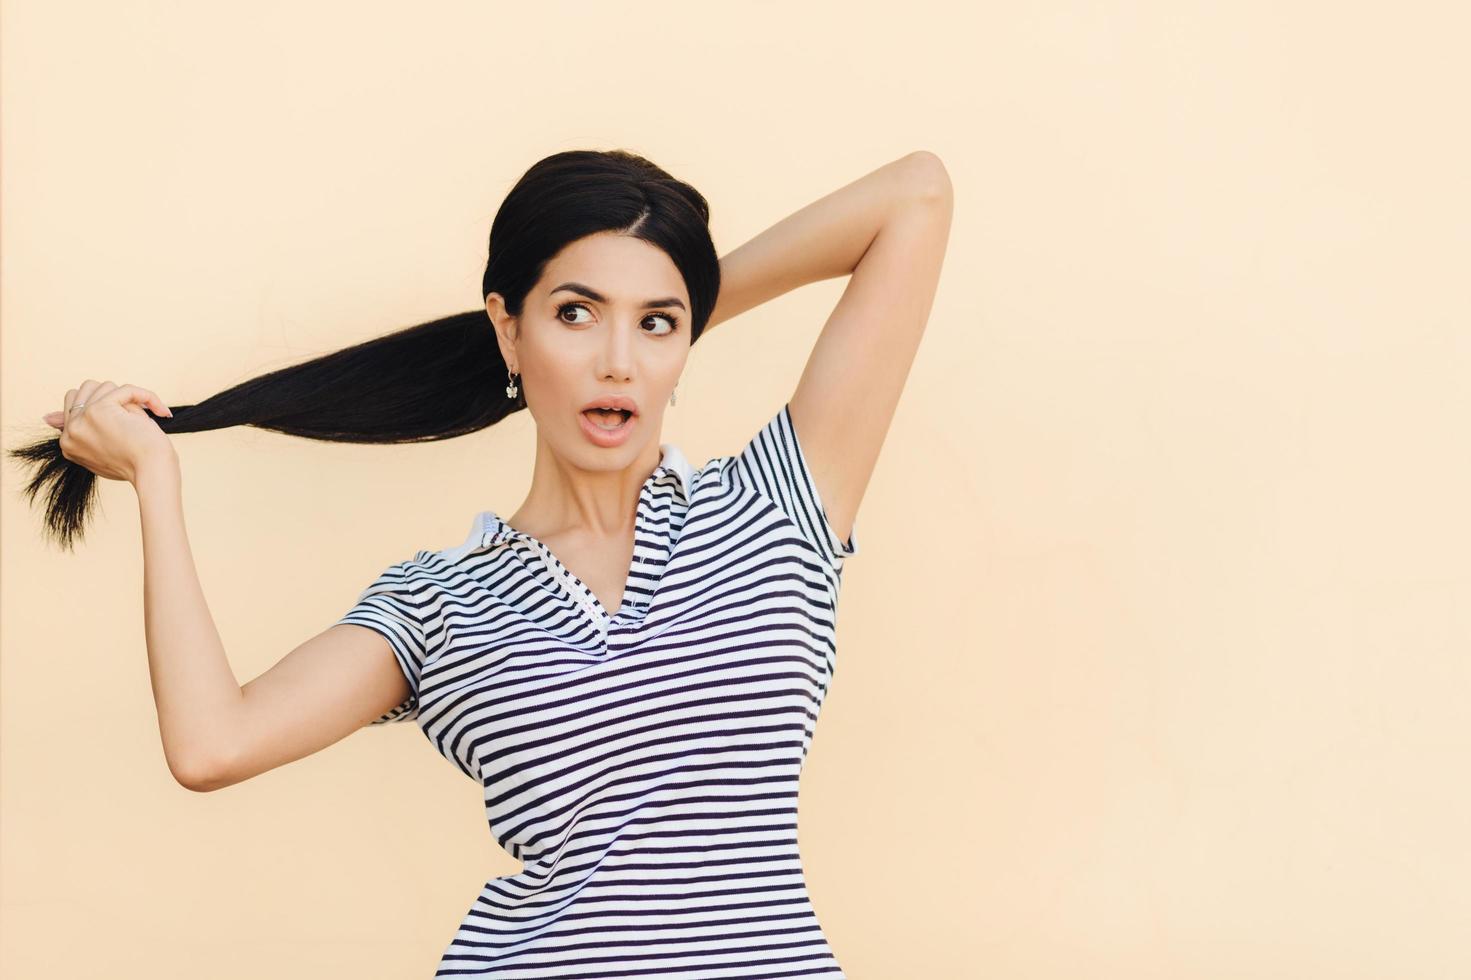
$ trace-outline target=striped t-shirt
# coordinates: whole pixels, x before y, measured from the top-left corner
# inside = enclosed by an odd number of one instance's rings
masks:
[[[375,629],[387,638],[409,682],[411,696],[372,724],[414,720],[440,753],[483,786],[486,816],[494,836],[524,870],[487,881],[440,960],[436,975],[511,978],[843,978],[806,891],[797,839],[798,779],[834,672],[836,614],[844,559],[859,550],[853,533],[843,542],[829,524],[785,404],[736,455],[715,458],[695,470],[675,445],[661,443],[662,461],[643,484],[637,505],[634,552],[622,606],[611,616],[593,592],[540,542],[487,511],[477,515],[463,545],[422,552],[385,570],[340,621]]]

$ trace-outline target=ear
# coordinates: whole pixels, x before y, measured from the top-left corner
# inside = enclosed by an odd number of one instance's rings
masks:
[[[492,292],[486,296],[486,309],[504,359],[509,364],[515,364],[515,345],[518,328],[517,318],[508,315],[503,297],[498,293]]]

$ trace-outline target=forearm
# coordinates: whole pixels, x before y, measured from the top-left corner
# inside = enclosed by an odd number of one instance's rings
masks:
[[[801,208],[721,258],[721,283],[719,297],[706,329],[803,285],[852,273],[896,205],[923,187],[924,154],[915,153],[894,160]]]
[[[189,785],[203,781],[224,760],[235,718],[241,707],[241,687],[231,669],[205,599],[189,547],[183,514],[181,482],[177,457],[170,453],[140,472],[135,481],[141,518],[144,567],[145,630],[150,674],[164,751],[170,770],[181,783]]]

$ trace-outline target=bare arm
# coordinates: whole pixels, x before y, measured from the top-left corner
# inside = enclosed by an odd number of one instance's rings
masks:
[[[849,535],[919,345],[932,307],[950,230],[953,194],[948,174],[937,155],[918,150],[886,164],[801,208],[721,259],[722,286],[710,323],[729,318],[806,283],[852,274],[848,284],[818,338],[790,402],[792,420],[829,520],[841,540]]]
[[[269,670],[244,685],[239,729],[235,733],[233,750],[211,776],[206,788],[216,789],[238,783],[326,748],[378,718],[405,701],[411,690],[387,640],[378,631],[355,624],[335,624],[292,650]]]
[[[803,285],[852,274],[899,199],[909,193],[914,183],[915,153],[890,162],[790,214],[720,259],[721,276],[720,293],[705,330]]]
[[[934,154],[919,152],[902,159],[906,165],[904,186],[854,268],[843,293],[818,336],[790,402],[792,424],[802,445],[831,525],[842,539],[851,531],[928,322],[948,242],[953,206],[953,188],[943,164]]]
[[[196,572],[183,519],[178,459],[172,452],[154,457],[136,478],[143,533],[145,624],[150,674],[165,756],[171,772],[180,784],[197,792],[222,788],[326,747],[387,712],[406,698],[409,687],[385,639],[368,629],[336,625],[299,646],[274,667],[242,688],[230,667]]]
[[[177,457],[172,451],[156,455],[139,471],[135,482],[140,510],[143,549],[145,629],[150,675],[165,756],[170,770],[180,784],[196,789],[212,770],[238,721],[241,702],[240,687],[230,667],[204,596],[189,547],[183,516],[181,479]]]

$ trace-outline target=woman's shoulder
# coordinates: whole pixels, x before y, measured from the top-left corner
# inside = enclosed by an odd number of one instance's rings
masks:
[[[453,565],[480,550],[487,549],[495,543],[495,536],[492,526],[494,521],[492,512],[484,511],[476,514],[471,518],[467,534],[460,543],[440,550],[428,550],[419,552],[415,560],[427,571],[439,566]]]

